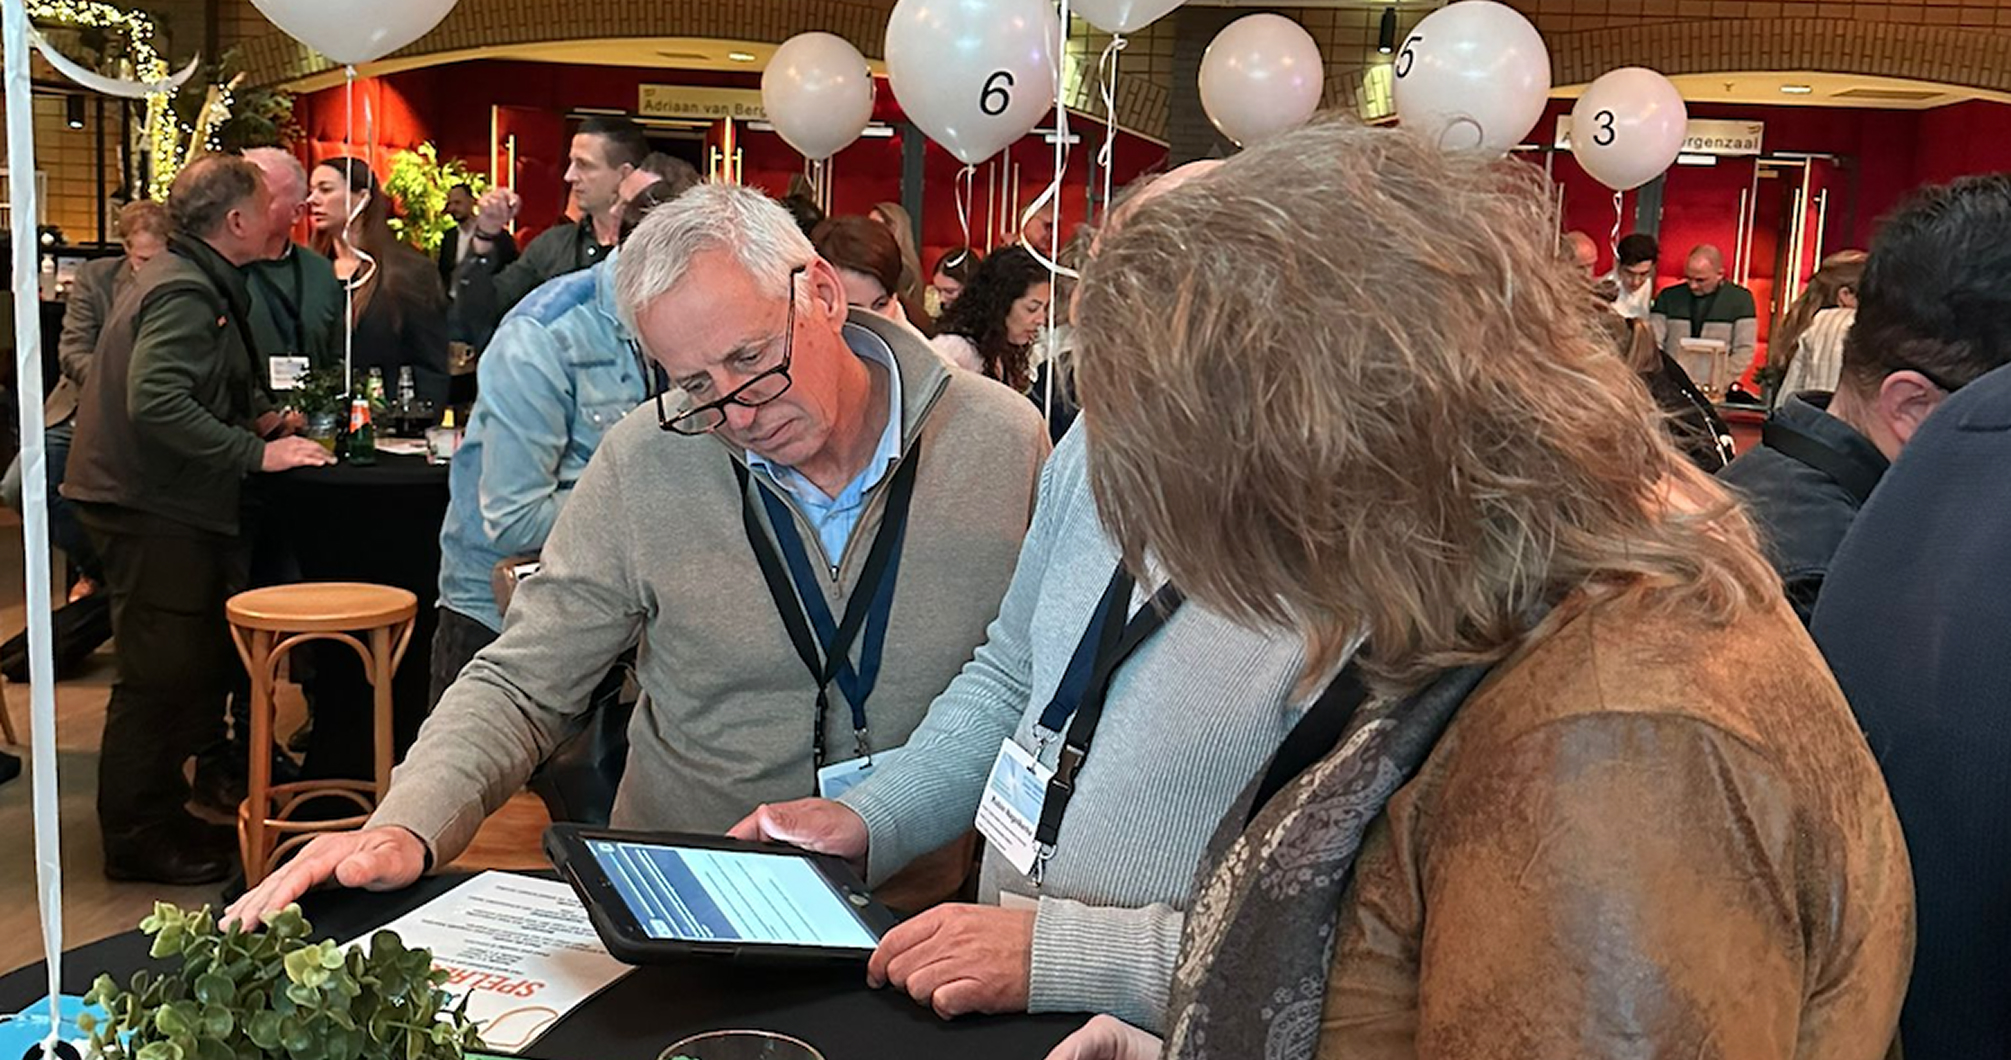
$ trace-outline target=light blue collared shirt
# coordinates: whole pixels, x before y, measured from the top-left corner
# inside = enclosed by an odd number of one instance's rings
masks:
[[[887,422],[875,452],[864,469],[835,498],[827,496],[821,489],[794,469],[771,463],[749,450],[746,454],[748,466],[765,472],[798,503],[819,537],[829,564],[836,567],[864,509],[866,497],[902,456],[902,383],[899,369],[890,348],[880,338],[864,328],[847,323],[843,333],[849,348],[858,356],[887,368],[889,409]]]

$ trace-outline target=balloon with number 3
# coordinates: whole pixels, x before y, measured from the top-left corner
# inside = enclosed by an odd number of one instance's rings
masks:
[[[1505,154],[1530,132],[1544,110],[1551,86],[1551,64],[1545,44],[1535,28],[1516,10],[1493,0],[1460,0],[1425,17],[1405,39],[1394,61],[1394,104],[1401,124],[1446,150],[1479,150],[1495,155]]]
[[[1688,113],[1679,91],[1661,74],[1644,68],[1630,67],[1611,71],[1594,81],[1576,103],[1571,116],[1570,149],[1586,172],[1616,192],[1634,189],[1662,174],[1676,160],[1685,139]]]
[[[969,166],[982,162],[1032,131],[1053,107],[1060,26],[1050,0],[899,0],[891,15],[886,36],[885,59],[891,87],[905,114],[924,133]]]

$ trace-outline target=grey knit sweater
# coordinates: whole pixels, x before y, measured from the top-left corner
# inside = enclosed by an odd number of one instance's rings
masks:
[[[429,718],[371,823],[403,825],[429,844],[438,865],[460,854],[486,815],[517,791],[565,735],[617,654],[640,641],[639,678],[649,702],[631,721],[628,763],[612,812],[615,827],[721,833],[760,804],[814,795],[812,749],[815,685],[796,656],[746,539],[735,464],[745,458],[715,437],[686,437],[662,431],[647,403],[612,429],[575,488],[543,551],[543,570],[519,589],[500,638],[472,660]],[[1025,398],[980,377],[946,368],[913,330],[860,310],[845,335],[856,346],[876,335],[894,354],[903,382],[903,459],[920,459],[880,677],[867,707],[874,747],[899,746],[980,642],[1013,570],[1048,443],[1042,423]],[[843,614],[882,518],[891,474],[869,493],[865,512],[825,593],[832,614]],[[825,720],[826,745],[848,758],[853,742],[851,716],[840,695]],[[795,511],[799,535],[822,557],[815,530]]]
[[[1304,658],[1295,638],[1254,633],[1190,603],[1120,668],[1040,888],[993,852],[985,861],[980,898],[997,903],[1001,892],[1038,897],[1030,996],[1031,1010],[1108,1012],[1143,1027],[1160,1028],[1193,874],[1207,841],[1230,804],[1279,745],[1306,705],[1291,700]],[[1054,692],[1117,562],[1118,552],[1101,528],[1087,478],[1085,441],[1079,424],[1056,450],[1042,476],[1038,508],[999,615],[974,659],[937,699],[909,742],[908,754],[841,798],[868,823],[870,872],[877,882],[971,826],[989,769],[1008,735],[1032,750],[1034,724]],[[1054,766],[1061,741],[1050,741],[1042,760]],[[1132,600],[1134,613],[1148,599],[1143,587]]]

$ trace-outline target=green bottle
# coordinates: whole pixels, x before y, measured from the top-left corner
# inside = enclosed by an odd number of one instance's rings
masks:
[[[357,397],[352,401],[347,462],[357,466],[371,466],[376,464],[375,436],[371,416],[371,407],[368,398]]]

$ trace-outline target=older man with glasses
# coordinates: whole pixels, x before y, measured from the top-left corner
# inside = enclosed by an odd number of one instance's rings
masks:
[[[543,550],[543,570],[518,589],[499,640],[476,656],[441,700],[369,825],[360,832],[320,838],[230,911],[252,921],[323,881],[379,889],[400,887],[453,858],[577,721],[592,689],[621,651],[639,645],[639,680],[647,699],[630,726],[631,750],[612,816],[615,827],[722,832],[756,804],[841,791],[889,759],[983,640],[1012,574],[1048,446],[1040,419],[1020,397],[976,377],[947,370],[912,330],[866,312],[848,313],[842,282],[781,207],[750,188],[708,184],[652,212],[626,243],[616,268],[616,301],[630,332],[675,386],[610,431],[568,499]]]

